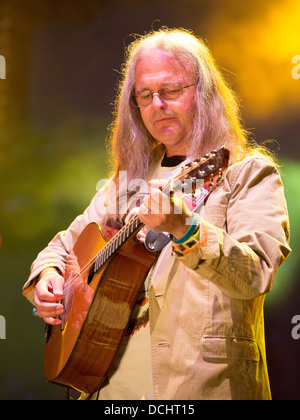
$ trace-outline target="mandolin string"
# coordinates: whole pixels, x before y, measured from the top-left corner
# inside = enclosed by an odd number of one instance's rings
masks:
[[[65,291],[66,291],[88,270],[90,270],[93,265],[100,256],[104,256],[107,251],[107,256],[102,262],[97,269],[97,271],[104,265],[113,254],[131,235],[130,230],[133,229],[132,234],[138,227],[142,228],[143,223],[135,228],[132,226],[136,223],[138,218],[138,214],[135,214],[116,234],[108,243],[82,267],[78,273],[76,273],[69,283],[66,284]],[[206,158],[200,158],[185,165],[181,167],[181,172],[169,180],[162,190],[163,192],[177,179],[183,178],[191,172],[191,168],[195,170],[205,164],[210,158],[208,157]],[[120,238],[120,243],[118,244],[116,249],[111,253],[112,244],[119,240]],[[122,243],[122,235],[126,236],[125,239]],[[129,232],[127,237],[126,235],[126,230]]]
[[[111,254],[109,251],[111,250],[112,246],[111,247],[112,242],[117,242],[118,239],[123,236],[127,229],[129,236],[125,238],[127,239],[129,238],[132,227],[138,218],[138,214],[135,214],[126,225],[124,225],[108,243],[95,255],[82,267],[78,273],[77,272],[68,284],[68,281],[65,285],[64,291],[67,292],[70,287],[81,278],[86,271],[91,269],[91,268],[96,261],[100,254],[104,255],[106,251],[108,252],[108,256],[104,262],[99,266],[97,271],[104,265],[113,254],[122,244],[121,241],[117,248]],[[133,231],[137,230],[133,227]],[[126,232],[125,235],[126,237]]]

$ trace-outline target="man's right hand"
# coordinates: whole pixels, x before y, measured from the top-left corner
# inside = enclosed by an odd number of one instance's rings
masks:
[[[41,273],[38,281],[35,288],[34,300],[37,311],[36,313],[39,317],[43,318],[46,323],[53,325],[57,325],[61,324],[61,320],[56,318],[64,312],[63,306],[60,302],[63,297],[64,279],[58,272],[55,268],[45,268]]]

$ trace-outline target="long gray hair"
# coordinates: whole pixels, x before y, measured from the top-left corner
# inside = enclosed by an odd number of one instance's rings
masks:
[[[110,138],[111,156],[115,174],[122,170],[127,170],[128,179],[138,178],[147,179],[152,165],[160,159],[164,152],[164,146],[158,143],[149,133],[142,122],[139,109],[134,104],[132,99],[135,85],[135,71],[138,60],[144,54],[159,49],[177,61],[186,68],[192,64],[195,70],[197,79],[196,98],[196,115],[189,139],[188,155],[192,158],[200,157],[214,149],[218,149],[224,145],[231,151],[231,162],[237,161],[243,158],[248,148],[247,133],[242,127],[239,114],[239,108],[235,96],[225,82],[218,69],[210,52],[203,41],[185,29],[172,29],[164,28],[137,38],[129,46],[126,52],[126,59],[122,69],[122,78],[119,85],[119,93],[116,99],[114,120]]]

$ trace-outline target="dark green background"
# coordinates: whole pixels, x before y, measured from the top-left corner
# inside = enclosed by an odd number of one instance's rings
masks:
[[[31,263],[37,254],[59,230],[64,229],[85,208],[96,191],[96,183],[109,174],[105,141],[112,118],[112,103],[114,99],[124,48],[132,40],[131,33],[141,33],[164,25],[189,28],[207,41],[226,77],[241,99],[242,113],[246,128],[253,132],[258,142],[267,139],[276,139],[291,220],[291,245],[294,252],[279,271],[273,291],[266,298],[266,338],[270,377],[274,399],[298,399],[300,395],[299,385],[300,367],[299,356],[300,342],[291,338],[292,317],[300,313],[299,297],[300,287],[298,281],[300,273],[299,254],[300,232],[298,217],[300,210],[299,190],[300,168],[299,115],[300,81],[292,78],[292,57],[300,53],[299,34],[294,24],[300,13],[296,0],[269,1],[247,0],[242,2],[226,0],[112,1],[0,0],[0,52],[7,60],[7,79],[0,81],[0,233],[2,240],[0,251],[0,314],[6,318],[6,340],[0,340],[0,399],[65,399],[65,390],[45,382],[42,371],[44,338],[44,326],[42,321],[32,316],[32,309],[21,293],[21,289],[28,276]]]

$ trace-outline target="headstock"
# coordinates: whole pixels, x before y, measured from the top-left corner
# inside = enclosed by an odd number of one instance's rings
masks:
[[[229,150],[223,147],[218,150],[214,150],[210,153],[205,155],[203,158],[199,158],[181,167],[181,172],[172,179],[168,185],[167,189],[174,190],[178,189],[182,186],[185,181],[189,180],[194,181],[203,179],[204,183],[209,182],[211,188],[215,187],[214,177],[218,176],[217,184],[220,184],[223,180],[223,171],[228,167],[229,159]]]
[[[224,147],[220,148],[222,149],[212,151],[210,154],[206,154],[203,158],[199,158],[188,164],[183,166],[180,174],[178,175],[180,179],[184,179],[188,177],[194,177],[198,179],[206,180],[215,175],[220,171],[222,171],[228,167],[229,157],[229,150]]]

